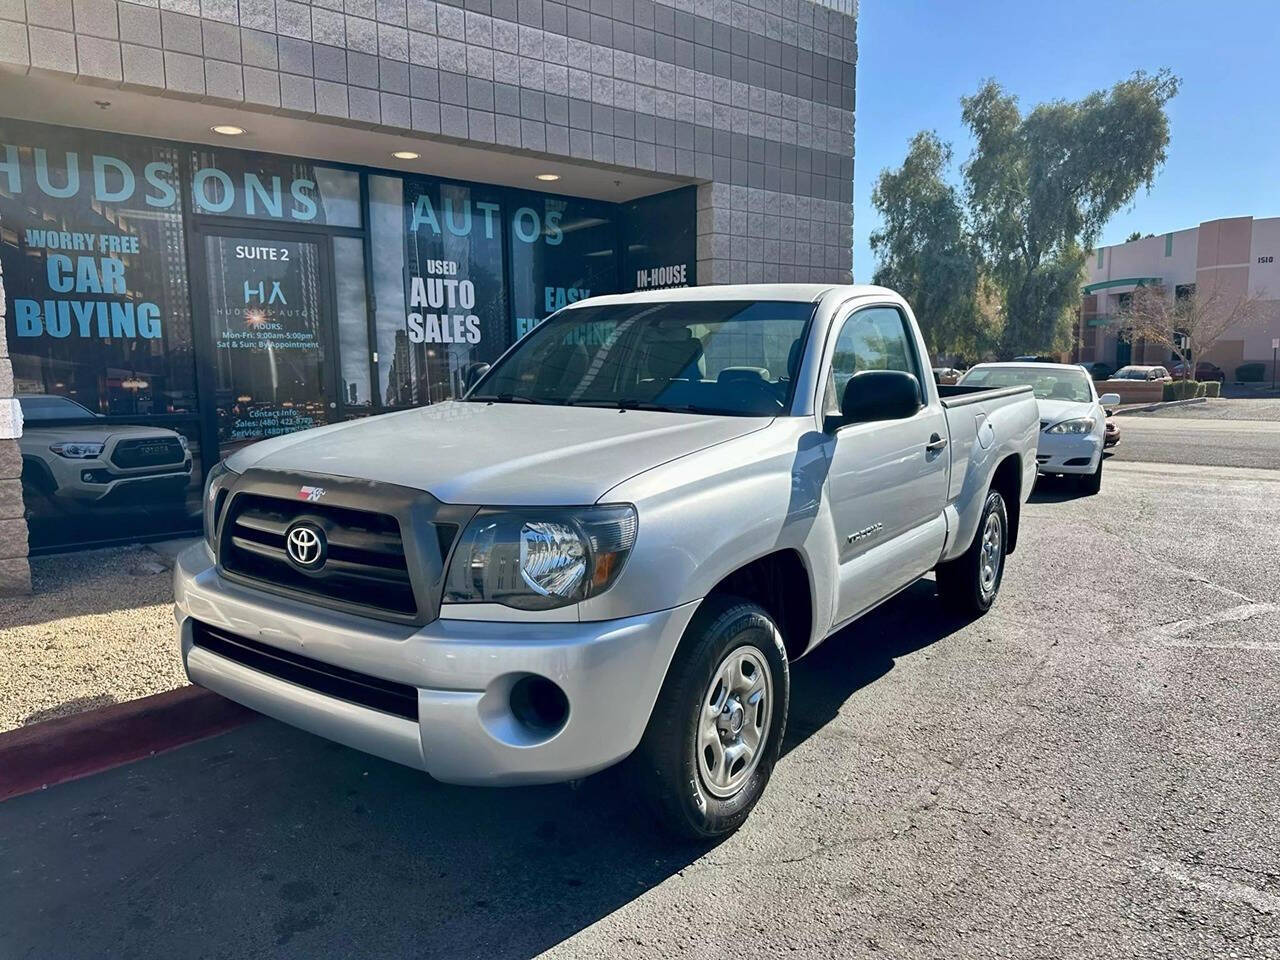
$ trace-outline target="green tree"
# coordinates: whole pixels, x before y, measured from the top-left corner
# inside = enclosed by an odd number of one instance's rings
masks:
[[[923,305],[922,324],[933,324],[940,349],[965,349],[966,330],[978,349],[1003,357],[1061,349],[1067,346],[1072,318],[1078,306],[1086,254],[1107,221],[1145,185],[1149,187],[1164,159],[1170,133],[1165,108],[1180,83],[1168,70],[1154,74],[1138,72],[1108,90],[1094,92],[1081,100],[1044,103],[1024,115],[1016,99],[991,80],[962,102],[962,117],[976,144],[963,169],[963,194],[947,182],[945,174],[951,159],[951,148],[929,132],[914,137],[902,169],[882,173],[872,199],[884,222],[871,241],[882,263],[875,277]]]
[[[932,353],[980,350],[975,302],[979,275],[978,252],[968,233],[958,191],[944,179],[953,151],[932,132],[917,133],[901,168],[880,172],[871,199],[884,220],[881,228],[871,234],[869,242],[879,261],[872,281],[898,291],[910,302]]]

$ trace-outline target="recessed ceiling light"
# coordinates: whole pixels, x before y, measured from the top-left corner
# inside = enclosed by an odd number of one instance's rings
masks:
[[[220,135],[229,136],[238,136],[244,134],[245,130],[238,126],[227,124],[220,124],[210,127],[211,131]]]
[[[392,156],[397,159],[404,160],[414,160],[419,158],[420,154],[413,151],[403,150],[399,151],[393,152]]]
[[[544,173],[536,175],[536,179],[546,182],[553,182],[561,179],[560,175],[552,173]]]

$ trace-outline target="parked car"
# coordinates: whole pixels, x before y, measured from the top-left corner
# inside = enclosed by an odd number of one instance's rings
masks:
[[[768,285],[665,290],[581,300],[542,322],[495,362],[462,399],[265,440],[237,452],[211,472],[206,497],[206,539],[182,553],[175,567],[176,619],[183,663],[191,680],[273,717],[460,784],[510,785],[581,778],[627,758],[637,790],[678,834],[713,838],[738,828],[758,800],[779,755],[788,716],[789,663],[931,569],[945,601],[978,615],[994,603],[1036,473],[1037,408],[1030,388],[937,387],[929,376],[926,345],[905,300],[884,288],[862,286]]]
[[[1120,403],[1120,397],[1115,394],[1098,395],[1092,380],[1077,364],[1059,364],[986,363],[976,365],[967,372],[960,382],[962,386],[1007,387],[1023,384],[1032,386],[1038,405],[1040,432],[1037,454],[1038,469],[1041,474],[1071,475],[1077,477],[1082,491],[1091,495],[1100,492],[1103,472],[1103,452],[1107,418],[1105,407]]]
[[[1173,379],[1166,367],[1155,365],[1127,365],[1116,371],[1109,379],[1116,380],[1125,380],[1154,382],[1167,381]]]
[[[1200,382],[1206,382],[1215,381],[1219,383],[1225,383],[1225,374],[1223,370],[1213,363],[1206,361],[1195,362],[1193,379]],[[1173,366],[1170,370],[1170,375],[1173,380],[1178,381],[1187,379],[1185,365],[1180,363]]]
[[[958,381],[961,375],[961,371],[952,367],[933,367],[932,371],[935,383],[945,385],[953,385]]]
[[[1094,381],[1110,379],[1115,369],[1112,365],[1099,361],[1087,365],[1086,369]]]
[[[74,511],[106,505],[154,504],[170,501],[178,505],[184,504],[193,464],[186,437],[166,428],[105,423],[105,417],[64,396],[32,394],[18,397],[25,425],[19,444],[23,460],[22,477],[24,497],[29,513]]]

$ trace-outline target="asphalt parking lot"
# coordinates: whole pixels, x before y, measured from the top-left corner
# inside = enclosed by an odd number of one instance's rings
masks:
[[[1280,471],[1113,461],[1100,496],[1080,500],[1066,483],[1043,482],[1025,513],[1024,535],[993,613],[971,623],[944,614],[926,580],[796,665],[786,752],[761,805],[743,830],[714,848],[675,846],[657,836],[610,773],[570,787],[498,791],[455,788],[265,720],[186,748],[0,805],[0,957],[113,957],[762,957],[1280,957],[1280,543]]]

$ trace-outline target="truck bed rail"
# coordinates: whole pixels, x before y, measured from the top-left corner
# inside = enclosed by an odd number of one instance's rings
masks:
[[[950,409],[986,400],[993,400],[1032,392],[1033,388],[1029,385],[995,388],[990,388],[977,385],[963,385],[959,384],[947,385],[938,384],[937,390],[943,406]]]

